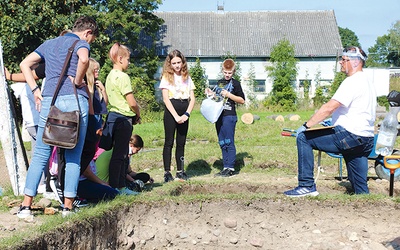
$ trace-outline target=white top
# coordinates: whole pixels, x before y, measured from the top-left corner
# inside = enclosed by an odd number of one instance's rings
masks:
[[[19,82],[18,82],[11,85],[9,86],[13,89],[15,97],[20,99],[22,114],[23,121],[26,127],[32,127],[38,125],[39,121],[39,113],[35,108],[35,104],[34,97],[27,83]]]
[[[377,105],[376,94],[374,85],[369,81],[366,72],[360,71],[345,79],[340,86],[332,98],[333,99],[341,103],[340,107],[333,112],[332,117],[332,123],[334,126],[339,125],[343,127],[348,131],[359,136],[370,137],[374,137],[374,127],[376,107]]]
[[[162,77],[159,88],[162,89],[168,89],[169,91],[169,99],[189,99],[190,95],[190,90],[195,90],[195,85],[189,75],[188,79],[186,81],[182,81],[182,76],[177,76],[179,75],[174,74],[174,85],[170,84],[164,77]]]

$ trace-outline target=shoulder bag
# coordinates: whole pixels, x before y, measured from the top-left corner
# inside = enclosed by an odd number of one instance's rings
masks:
[[[69,49],[64,64],[51,104],[49,112],[45,126],[43,135],[42,139],[45,144],[52,146],[56,146],[62,148],[69,149],[73,149],[76,145],[78,141],[80,121],[80,108],[75,84],[73,82],[74,88],[74,93],[76,97],[78,104],[78,110],[68,112],[64,112],[60,110],[55,106],[55,102],[61,87],[62,78],[64,77],[67,68],[73,51],[76,44],[79,40],[76,40],[73,44]]]

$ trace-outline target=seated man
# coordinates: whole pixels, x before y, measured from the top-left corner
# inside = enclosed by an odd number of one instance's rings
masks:
[[[369,194],[367,182],[368,166],[368,157],[374,145],[374,127],[376,106],[377,104],[375,88],[372,82],[369,82],[367,74],[362,69],[367,58],[364,51],[357,47],[348,47],[343,51],[342,60],[340,61],[341,69],[347,76],[331,99],[326,103],[306,122],[297,130],[298,172],[298,187],[288,191],[284,192],[284,194],[291,197],[309,196],[316,196],[318,194],[314,180],[314,160],[313,149],[334,153],[338,153],[342,154],[347,166],[348,177],[355,194]],[[307,129],[317,124],[332,115],[333,128],[329,128],[315,131],[307,131]]]

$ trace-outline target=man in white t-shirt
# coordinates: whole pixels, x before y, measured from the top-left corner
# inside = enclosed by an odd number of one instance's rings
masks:
[[[330,101],[326,103],[306,122],[297,130],[298,168],[298,187],[283,193],[289,197],[313,196],[318,195],[313,175],[314,165],[314,160],[313,149],[339,154],[345,159],[348,175],[354,194],[369,194],[367,182],[368,166],[368,156],[371,152],[374,144],[374,127],[377,99],[374,86],[368,79],[367,75],[362,69],[366,61],[367,57],[364,51],[357,47],[348,47],[343,51],[341,63],[341,71],[345,73],[347,77],[342,83]],[[310,131],[306,130],[317,124],[332,115],[332,128]]]

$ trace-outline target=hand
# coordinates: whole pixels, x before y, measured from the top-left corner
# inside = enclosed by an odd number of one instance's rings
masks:
[[[206,88],[205,90],[205,94],[208,96],[213,96],[215,94],[210,88]]]
[[[299,127],[296,131],[296,138],[300,133],[304,133],[302,132],[306,131],[307,128],[303,125]]]
[[[98,87],[100,91],[105,91],[105,88],[101,81],[97,80],[96,79],[95,83],[97,87]]]

